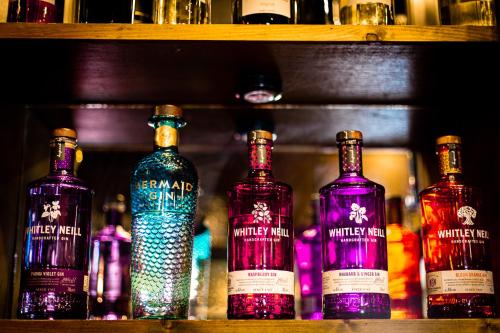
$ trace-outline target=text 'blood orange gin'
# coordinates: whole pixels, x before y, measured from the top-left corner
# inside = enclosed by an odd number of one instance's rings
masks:
[[[420,194],[423,246],[426,271],[428,318],[450,318],[493,317],[495,312],[495,304],[492,268],[490,252],[490,238],[481,204],[481,195],[478,189],[465,184],[463,180],[461,158],[461,137],[451,135],[439,137],[437,141],[437,152],[439,161],[440,179],[437,183],[424,190]]]
[[[362,173],[362,132],[347,130],[337,133],[337,140],[339,149],[340,177],[320,190],[323,261],[323,315],[325,319],[370,318],[390,318],[390,302],[388,286],[388,272],[385,213],[384,187],[365,178]]]
[[[228,308],[227,315],[229,319],[293,319],[295,315],[294,308],[293,239],[292,206],[292,190],[290,186],[275,180],[271,171],[272,132],[260,130],[248,132],[249,164],[249,172],[247,178],[237,184],[228,192],[229,208],[228,261]]]

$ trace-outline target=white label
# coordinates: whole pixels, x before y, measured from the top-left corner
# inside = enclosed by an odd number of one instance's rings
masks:
[[[263,293],[279,294],[294,295],[294,272],[275,270],[244,270],[242,271],[228,272],[228,295],[244,294]]]
[[[358,0],[340,0],[340,8],[342,8],[346,6],[354,6],[360,4],[376,3],[380,3],[386,5],[390,7],[392,6],[392,1],[390,0],[378,0],[374,1]]]
[[[323,272],[323,294],[362,293],[377,293],[388,294],[388,272],[383,270],[359,269],[348,269],[344,270],[335,270]]]
[[[491,271],[471,270],[452,270],[450,271],[440,271],[428,273],[426,274],[427,282],[427,291],[429,295],[444,294],[473,293],[488,294],[494,294],[493,279],[493,275]]]
[[[290,0],[242,0],[242,15],[245,16],[253,14],[276,14],[284,16],[290,19]]]

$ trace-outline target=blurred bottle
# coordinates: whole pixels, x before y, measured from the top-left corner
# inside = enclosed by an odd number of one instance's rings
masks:
[[[293,0],[292,13],[293,19],[293,23],[298,24],[333,24],[333,1],[323,0]]]
[[[201,222],[195,226],[192,263],[191,282],[189,313],[189,319],[203,320],[207,319],[208,305],[208,294],[210,278],[211,245],[211,234],[209,229]]]
[[[210,24],[210,16],[211,0],[153,0],[152,7],[152,22],[156,24]],[[144,8],[148,6],[143,1],[140,6]],[[138,17],[137,12],[133,16]]]
[[[91,319],[101,319],[106,320],[127,319],[131,318],[130,279],[130,249],[131,243],[130,234],[123,229],[122,224],[122,218],[126,208],[124,195],[118,194],[115,200],[106,203],[103,208],[106,215],[106,226],[92,238],[89,301],[89,311]]]
[[[133,23],[133,7],[134,5],[133,0],[108,0],[104,1],[96,0],[80,0],[79,23]]]
[[[446,25],[467,25],[490,26],[496,26],[495,0],[471,0],[467,1],[457,0],[439,0],[441,24]]]
[[[17,22],[40,23],[62,23],[64,14],[64,0],[10,0],[8,7],[7,22]]]
[[[298,270],[301,298],[300,314],[302,319],[309,319],[318,320],[322,319],[322,272],[321,249],[321,233],[319,203],[319,194],[312,195],[311,206],[313,213],[312,224],[299,234],[295,242],[296,266]]]
[[[410,230],[403,227],[402,200],[400,197],[393,197],[386,200],[387,220],[387,235],[388,257],[389,285],[389,289],[391,300],[391,319],[410,319],[422,318],[422,293],[419,274],[420,254],[420,240],[418,235]]]

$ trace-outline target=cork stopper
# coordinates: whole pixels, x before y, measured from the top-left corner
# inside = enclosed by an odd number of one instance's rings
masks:
[[[460,137],[459,136],[449,135],[445,135],[447,136],[442,136],[437,138],[436,143],[437,145],[450,144],[461,144],[462,142]]]
[[[247,141],[249,142],[253,142],[261,140],[272,140],[273,138],[273,136],[271,132],[263,130],[254,130],[247,133]]]
[[[52,137],[64,137],[76,140],[77,136],[77,134],[75,130],[74,129],[66,128],[55,128],[52,133]]]
[[[154,111],[153,116],[165,116],[182,117],[183,113],[182,109],[180,107],[173,105],[168,104],[164,105],[156,105]]]
[[[337,142],[340,142],[352,140],[362,140],[362,134],[360,131],[354,130],[345,130],[337,133],[336,138]]]

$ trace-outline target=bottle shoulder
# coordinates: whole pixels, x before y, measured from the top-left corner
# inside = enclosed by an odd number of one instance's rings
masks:
[[[279,181],[278,181],[273,178],[258,179],[254,178],[247,178],[235,183],[229,191],[230,192],[240,191],[247,192],[252,192],[267,191],[271,190],[285,192],[292,192],[292,188],[289,184]]]
[[[322,194],[325,194],[331,192],[336,192],[340,193],[354,189],[357,189],[362,192],[385,192],[385,188],[381,185],[366,178],[362,176],[355,176],[343,177],[341,176],[328,184],[322,187],[319,192]]]
[[[29,183],[27,186],[28,192],[35,189],[48,188],[63,188],[69,190],[80,191],[92,193],[92,191],[88,185],[81,179],[77,177],[70,175],[48,175],[38,179]]]
[[[429,195],[452,195],[458,193],[470,193],[480,195],[482,191],[478,188],[467,184],[462,182],[440,181],[422,190],[418,195],[422,198]]]
[[[157,150],[143,157],[137,164],[132,173],[132,176],[137,176],[146,173],[150,174],[167,173],[181,173],[185,172],[190,174],[195,178],[197,178],[197,170],[192,162],[183,156],[175,152],[161,150]]]

